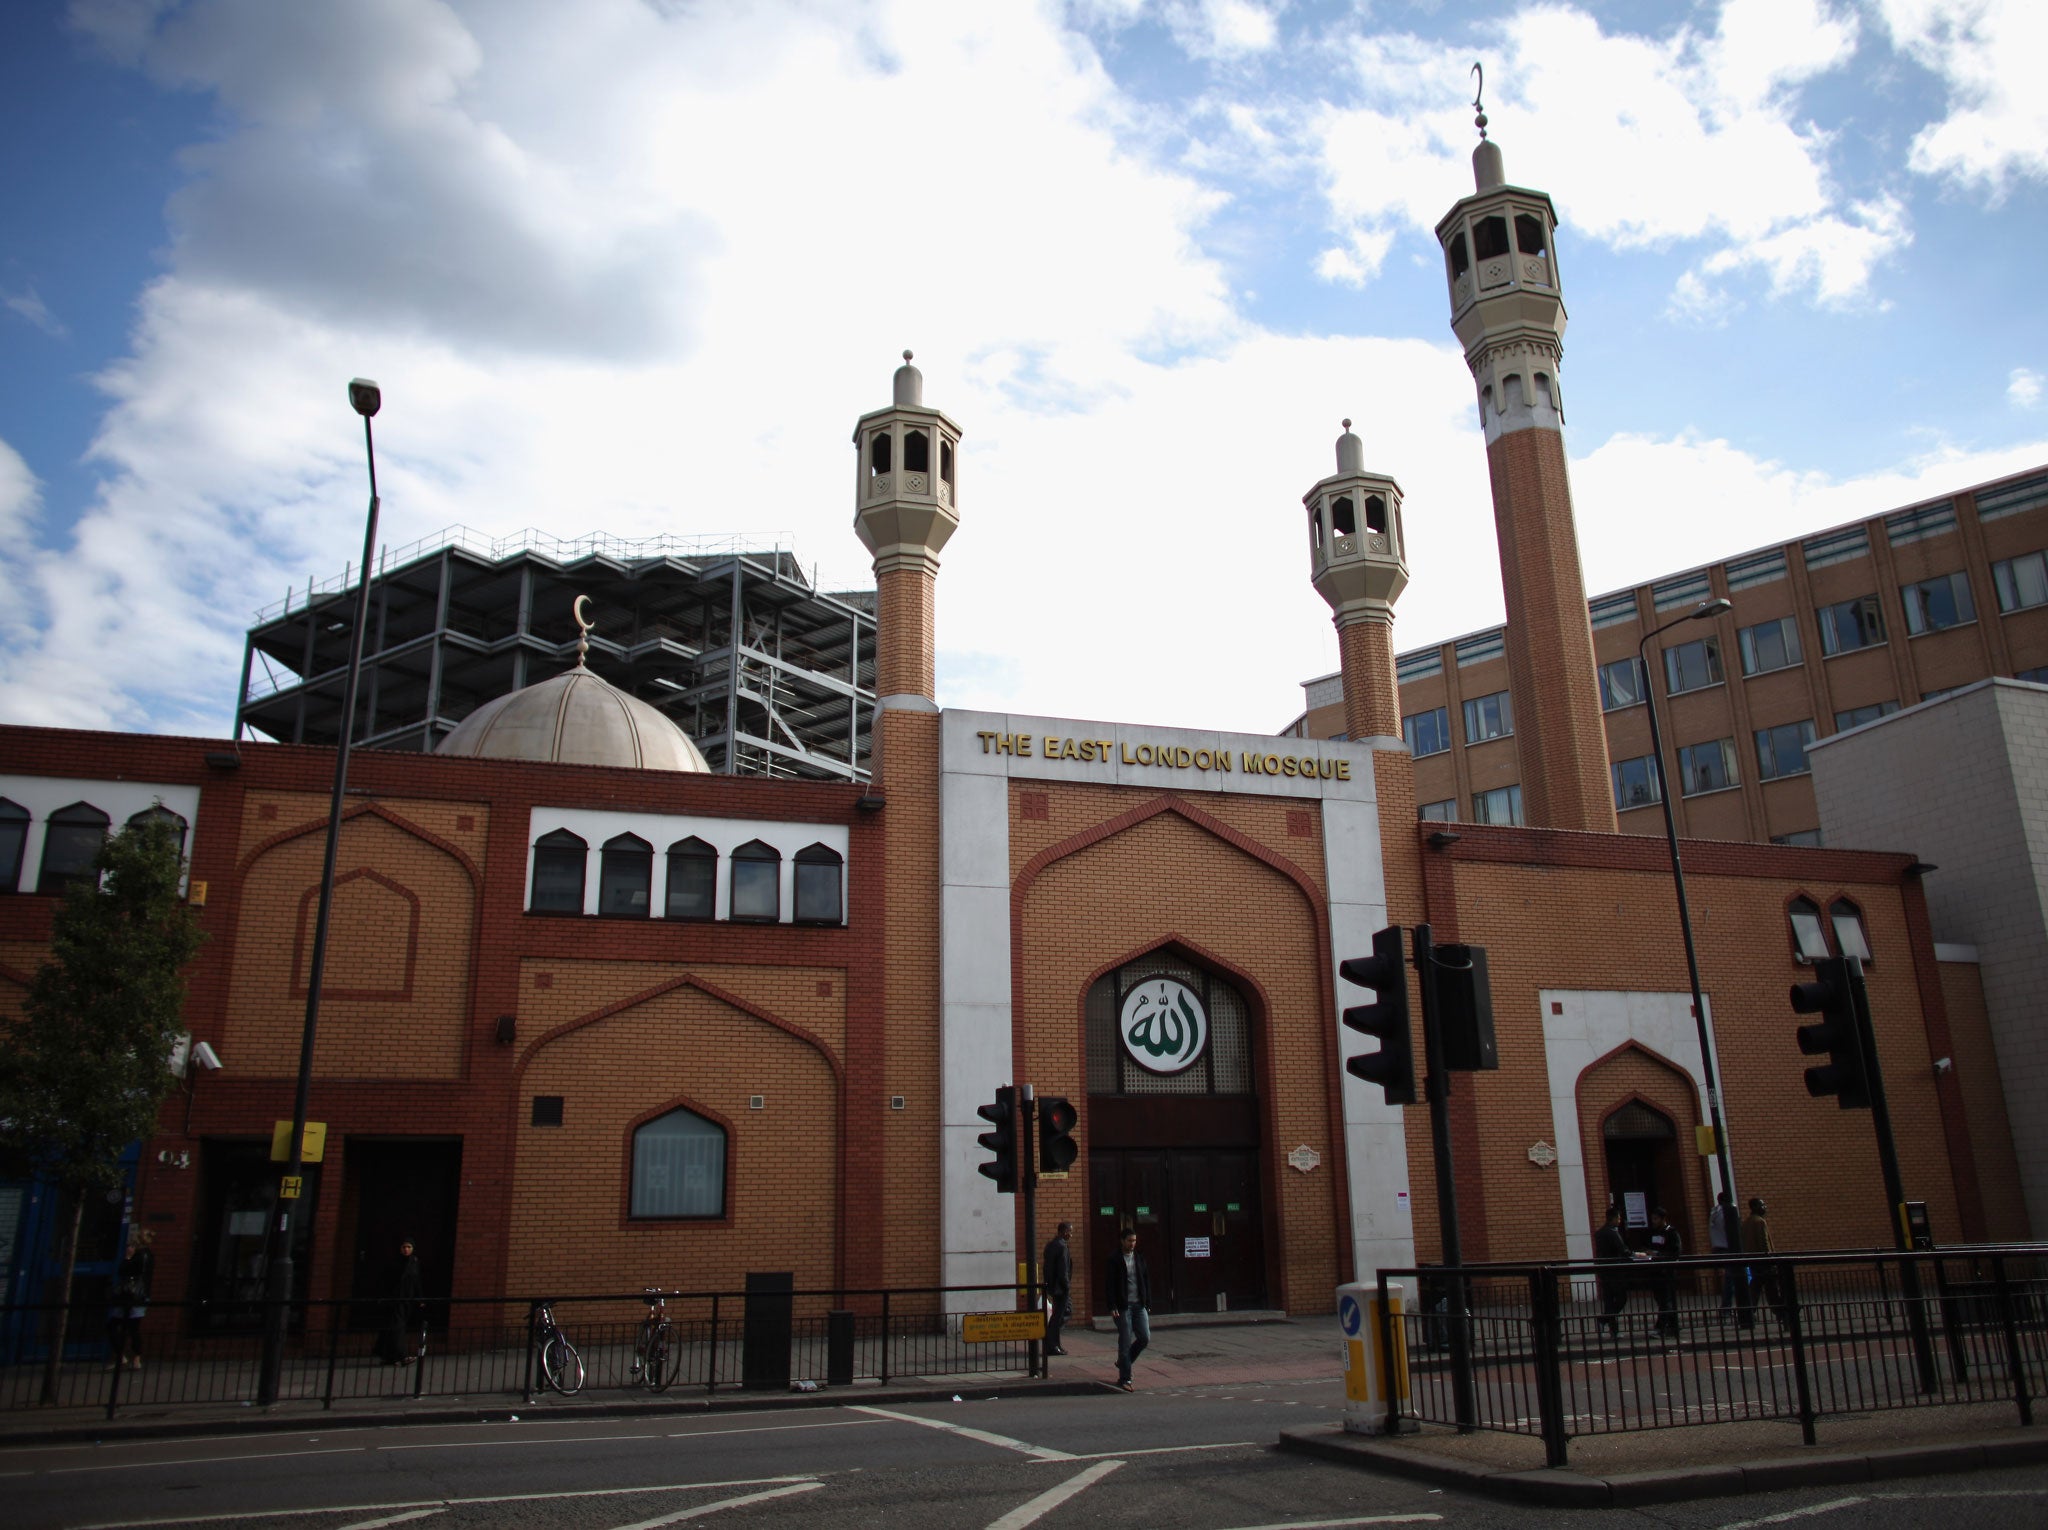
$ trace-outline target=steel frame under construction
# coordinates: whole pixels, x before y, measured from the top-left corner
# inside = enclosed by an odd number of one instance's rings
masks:
[[[475,706],[573,667],[578,631],[571,609],[577,595],[589,596],[594,620],[587,665],[604,679],[662,710],[691,736],[716,772],[866,781],[874,702],[874,592],[821,593],[787,549],[749,550],[741,539],[615,538],[598,535],[565,542],[531,530],[496,540],[456,526],[380,559],[372,584],[368,635],[352,741],[356,746],[430,752]],[[261,613],[247,635],[235,737],[249,729],[284,743],[336,744],[354,612],[352,575],[342,577],[296,591]]]

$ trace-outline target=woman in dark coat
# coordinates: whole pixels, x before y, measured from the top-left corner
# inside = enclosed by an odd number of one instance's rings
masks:
[[[153,1231],[137,1228],[130,1231],[125,1255],[117,1270],[114,1300],[109,1313],[110,1350],[114,1367],[138,1370],[142,1368],[140,1325],[145,1315],[152,1290],[154,1272]]]
[[[408,1238],[401,1241],[385,1326],[379,1333],[376,1354],[386,1364],[411,1364],[414,1359],[413,1339],[420,1327],[423,1291],[422,1276],[412,1241]]]

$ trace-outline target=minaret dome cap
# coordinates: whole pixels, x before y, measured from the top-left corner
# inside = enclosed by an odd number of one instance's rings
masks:
[[[1343,423],[1344,433],[1337,439],[1336,446],[1337,471],[1339,475],[1353,475],[1364,473],[1362,439],[1351,431],[1351,419],[1345,419]]]
[[[922,373],[911,364],[913,352],[907,349],[902,352],[904,364],[894,373],[894,404],[898,407],[922,407]]]
[[[1500,148],[1494,141],[1487,139],[1480,142],[1475,148],[1472,159],[1476,192],[1485,192],[1505,185],[1504,163]]]

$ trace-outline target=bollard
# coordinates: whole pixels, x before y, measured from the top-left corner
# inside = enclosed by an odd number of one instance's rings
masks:
[[[1346,1400],[1343,1424],[1345,1432],[1368,1434],[1390,1433],[1388,1397],[1389,1377],[1393,1391],[1392,1432],[1408,1432],[1420,1427],[1412,1417],[1403,1417],[1409,1410],[1409,1371],[1404,1312],[1409,1293],[1402,1282],[1388,1282],[1384,1330],[1382,1322],[1380,1285],[1353,1282],[1337,1287],[1337,1310],[1344,1364]]]

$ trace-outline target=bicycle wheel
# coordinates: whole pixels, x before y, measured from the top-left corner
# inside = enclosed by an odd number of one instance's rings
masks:
[[[579,1391],[584,1381],[584,1366],[580,1354],[564,1336],[557,1332],[549,1336],[543,1348],[541,1359],[544,1376],[551,1388],[562,1395],[572,1395]]]
[[[657,1393],[665,1391],[673,1380],[670,1349],[671,1332],[668,1324],[664,1322],[655,1326],[648,1343],[643,1378],[649,1390]]]

